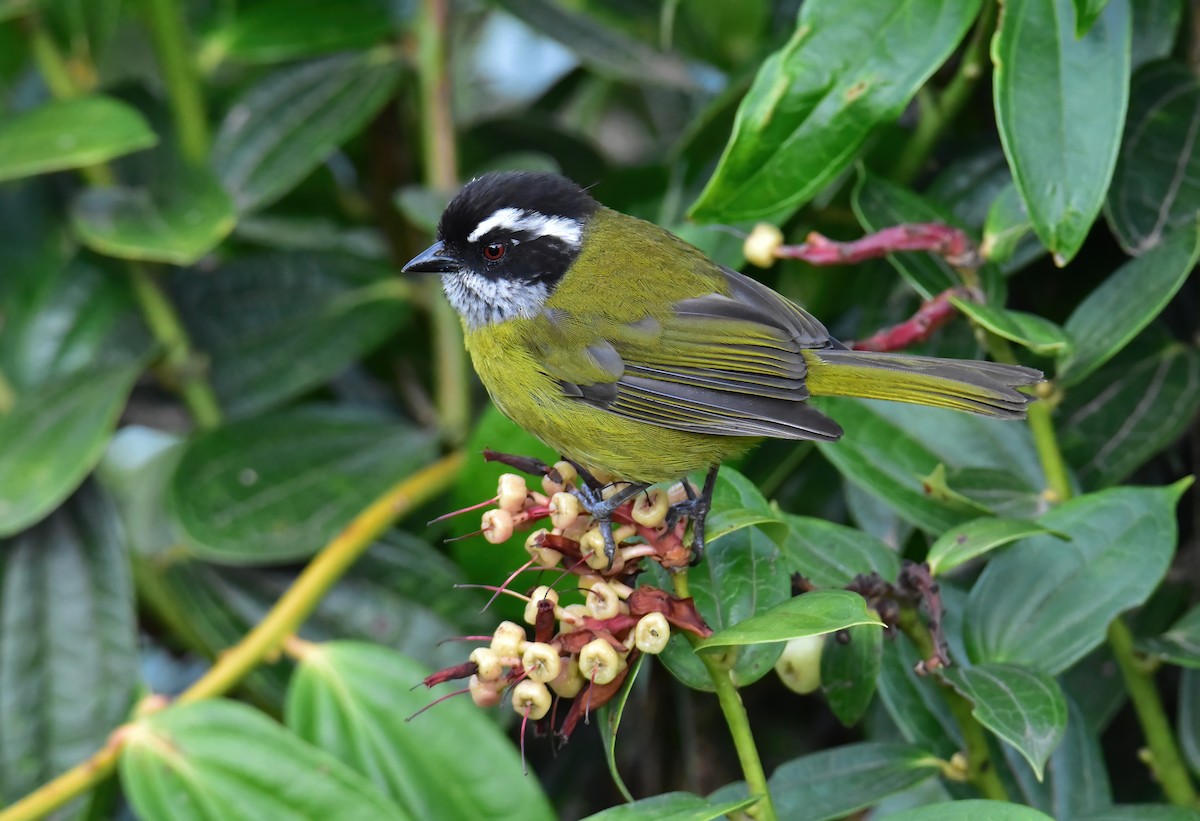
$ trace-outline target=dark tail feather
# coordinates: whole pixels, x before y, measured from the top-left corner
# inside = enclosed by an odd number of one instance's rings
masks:
[[[1043,380],[1043,373],[1032,368],[981,361],[945,359],[889,353],[879,353],[829,349],[805,351],[804,355],[808,368],[806,385],[813,396],[847,396],[898,401],[961,410],[998,418],[1013,419],[1024,418],[1026,406],[1036,398],[1015,389],[1034,385]]]

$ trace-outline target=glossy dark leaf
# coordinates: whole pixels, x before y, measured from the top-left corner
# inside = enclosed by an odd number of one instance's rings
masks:
[[[1108,623],[1120,613],[1143,602],[1163,578],[1176,547],[1175,505],[1190,481],[1159,488],[1125,487],[1079,496],[1042,516],[1039,522],[1049,530],[1070,537],[1066,542],[1049,535],[1024,539],[990,561],[972,589],[966,609],[964,629],[968,651],[976,662],[1017,663],[1052,674],[1060,673],[1103,641]],[[1010,595],[1013,590],[1023,591],[1021,596]]]
[[[1134,77],[1129,114],[1116,171],[1107,201],[1107,215],[1114,233],[1127,253],[1138,255],[1160,243],[1173,230],[1185,230],[1194,225],[1200,206],[1200,151],[1196,150],[1197,131],[1200,127],[1200,82],[1185,65],[1163,61],[1146,67]]]
[[[119,761],[121,784],[138,816],[163,821],[201,821],[214,818],[362,818],[398,820],[411,817],[377,791],[370,782],[333,756],[304,742],[256,710],[237,702],[211,700],[171,707],[140,720],[128,734]]]
[[[1042,780],[1045,763],[1064,737],[1068,716],[1067,703],[1059,686],[1051,676],[1025,667],[1002,664],[984,664],[970,667],[954,666],[945,670],[944,675],[960,693],[974,704],[973,714],[982,725],[1016,748],[1033,769],[1038,780]]]
[[[769,216],[801,206],[846,169],[875,126],[895,119],[930,75],[950,56],[979,10],[978,1],[910,0],[899,5],[885,0],[859,2],[850,7],[833,0],[803,3],[793,38],[762,65],[738,112],[732,137],[710,181],[691,211],[694,217],[708,221],[736,221]]]
[[[961,732],[950,711],[939,683],[928,676],[920,677],[913,670],[920,656],[906,638],[899,637],[884,643],[878,689],[881,702],[903,738],[910,743],[930,751],[945,759],[962,747]]]
[[[900,563],[898,554],[880,540],[860,530],[813,517],[803,517],[784,514],[787,532],[781,543],[785,565],[789,573],[798,573],[817,587],[841,587],[847,585],[858,575],[876,573],[888,581],[896,581]]]
[[[992,517],[978,519],[942,534],[929,549],[926,559],[932,573],[938,574],[947,572],[990,551],[1022,538],[1046,532],[1044,527],[1033,522]]]
[[[875,692],[881,665],[883,631],[872,625],[859,625],[826,639],[821,658],[821,689],[834,715],[846,726],[857,724],[866,713]]]
[[[133,593],[122,531],[111,503],[93,486],[88,485],[37,526],[0,543],[0,773],[0,794],[10,799],[20,797],[93,754],[125,716],[132,702],[138,680],[137,635]]]
[[[995,107],[1001,139],[1018,188],[1036,232],[1061,267],[1076,255],[1102,206],[1116,161],[1129,95],[1130,14],[1127,0],[1111,0],[1083,37],[1077,39],[1072,0],[1016,0],[1007,5],[993,46]]]
[[[200,48],[198,58],[202,65],[214,66],[226,60],[250,63],[272,63],[311,57],[338,51],[360,49],[377,44],[392,31],[394,24],[389,4],[380,0],[344,0],[334,5],[317,0],[270,0],[239,8],[236,14],[208,34]]]
[[[1200,606],[1190,610],[1177,621],[1165,632],[1155,637],[1139,642],[1139,649],[1148,654],[1169,663],[1191,668],[1200,668]]]
[[[1132,0],[1132,67],[1136,71],[1144,64],[1170,56],[1177,39],[1184,12],[1185,0]]]
[[[846,590],[815,590],[789,599],[781,604],[735,623],[696,643],[699,649],[748,645],[787,641],[794,638],[827,634],[859,625],[884,625],[868,609],[862,596]]]
[[[488,806],[488,819],[547,819],[555,817],[536,779],[522,776],[522,763],[516,749],[491,719],[465,696],[448,701],[413,717],[437,695],[415,687],[431,670],[393,651],[367,643],[333,642],[312,648],[302,661],[288,689],[286,724],[301,737],[363,774],[414,818],[472,817]],[[498,804],[491,799],[500,792],[509,799]]]
[[[672,792],[658,795],[628,804],[620,805],[586,817],[585,821],[715,821],[756,804],[757,800],[751,797],[725,801],[716,801],[681,792]]]
[[[706,521],[706,542],[710,544],[725,536],[747,527],[760,526],[771,536],[782,535],[784,529],[780,515],[766,500],[753,482],[733,469],[725,468],[720,471],[713,492],[712,509]]]
[[[1193,669],[1185,669],[1180,677],[1177,724],[1176,728],[1182,753],[1193,773],[1200,773],[1200,671]]]
[[[997,263],[1007,262],[1015,255],[1024,237],[1033,229],[1026,209],[1015,186],[1010,182],[994,200],[988,212],[983,228],[980,250],[985,259]]]
[[[325,382],[374,349],[405,320],[407,311],[390,270],[346,255],[310,254],[275,254],[245,257],[201,275],[194,271],[180,272],[172,278],[171,291],[182,310],[193,344],[210,358],[213,384],[224,408],[234,417],[264,412]]]
[[[768,785],[780,817],[800,821],[821,821],[843,817],[870,806],[889,795],[911,787],[939,773],[939,759],[920,748],[901,744],[867,742],[847,745],[807,755],[780,765],[770,777]]]
[[[77,488],[100,459],[141,366],[127,364],[77,372],[18,394],[13,408],[0,416],[0,451],[5,457],[0,462],[0,536],[11,535],[42,519]]]
[[[1101,809],[1087,816],[1088,821],[1196,821],[1200,814],[1195,810],[1188,807],[1173,806],[1164,804],[1117,804],[1105,809]]]
[[[1060,363],[1058,378],[1066,386],[1074,385],[1101,366],[1122,349],[1158,315],[1184,283],[1200,257],[1200,225],[1194,220],[1173,232],[1163,241],[1141,256],[1124,264],[1088,295],[1069,317],[1064,327],[1073,342],[1072,352]]]
[[[968,818],[972,821],[1053,821],[1050,817],[1039,811],[1022,805],[998,801],[977,799],[970,799],[941,803],[907,810],[887,816],[890,821],[961,821]]]
[[[0,126],[0,181],[97,164],[131,152],[151,147],[157,142],[157,137],[139,113],[127,104],[106,96],[91,96],[48,103],[20,115],[7,118]]]
[[[406,426],[359,415],[309,408],[243,420],[194,436],[187,445],[171,482],[169,506],[192,552],[203,558],[230,563],[263,563],[287,561],[306,556],[319,549],[375,497],[431,459],[435,445],[427,435]]]
[[[239,212],[259,210],[277,200],[315,169],[328,155],[355,133],[382,107],[397,85],[400,72],[389,51],[371,51],[323,58],[283,68],[260,81],[235,102],[224,119],[213,148],[213,165]]]
[[[633,803],[634,799],[619,770],[616,749],[622,719],[639,674],[648,657],[647,654],[639,654],[636,659],[630,666],[630,670],[617,696],[599,710],[601,719],[598,725],[598,730],[603,741],[606,763],[614,785],[628,803]]]
[[[1085,36],[1103,11],[1109,0],[1073,0],[1075,8],[1075,35],[1077,38]]]

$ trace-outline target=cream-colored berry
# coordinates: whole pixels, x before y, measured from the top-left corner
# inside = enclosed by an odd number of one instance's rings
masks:
[[[579,666],[581,675],[587,680],[601,685],[611,683],[623,669],[624,660],[607,640],[598,638],[590,642],[581,649],[579,655]]]
[[[543,585],[538,587],[530,594],[530,598],[525,608],[524,615],[524,620],[531,625],[535,625],[540,606],[540,602],[547,600],[553,605],[557,605],[559,598],[559,594],[553,589],[547,586]]]
[[[528,645],[522,657],[522,665],[528,678],[543,683],[549,683],[558,676],[561,671],[561,661],[558,651],[550,644],[539,642],[535,642]]]
[[[659,612],[651,612],[642,617],[634,629],[635,645],[642,653],[653,654],[661,653],[665,648],[670,637],[670,626],[665,616]]]
[[[516,474],[507,473],[501,475],[498,482],[497,497],[498,507],[511,513],[520,512],[524,507],[529,492],[524,477]]]
[[[767,268],[772,266],[776,258],[776,251],[784,242],[783,234],[777,226],[767,223],[758,223],[744,241],[743,254],[748,262],[758,267]]]
[[[821,687],[821,656],[825,638],[823,635],[796,638],[787,642],[781,655],[775,666],[776,673],[787,687],[798,694],[807,694],[815,691]]]
[[[469,678],[468,688],[473,701],[477,706],[486,708],[498,705],[501,700],[501,689],[498,682],[482,680],[478,675],[474,675]]]
[[[610,563],[605,551],[603,535],[598,525],[593,527],[585,533],[580,541],[581,552],[588,566],[596,570],[602,570],[607,569]]]
[[[582,507],[578,498],[573,494],[566,492],[557,492],[550,498],[549,509],[551,521],[554,527],[565,529],[571,527],[579,517]]]
[[[505,621],[498,625],[494,633],[490,648],[498,657],[506,659],[519,658],[527,641],[527,635],[524,627],[511,621]]]
[[[512,703],[514,711],[519,715],[534,720],[539,720],[547,714],[552,704],[552,696],[545,684],[527,678],[517,683],[512,690]]]
[[[620,615],[622,602],[614,589],[606,583],[600,582],[593,585],[588,592],[586,599],[586,605],[589,612],[594,618],[602,621]]]
[[[574,631],[584,624],[584,619],[590,616],[590,612],[586,606],[578,603],[573,603],[562,608],[559,614],[560,628],[560,633],[569,633]]]
[[[577,477],[577,471],[569,462],[559,461],[553,467],[554,471],[558,474],[560,481],[553,481],[549,475],[543,477],[542,482],[543,491],[549,496],[572,487]]]
[[[528,535],[524,544],[524,548],[531,557],[537,557],[539,551],[543,549],[541,546],[541,540],[550,532],[544,528],[539,528]]]
[[[481,679],[487,681],[499,680],[504,674],[504,667],[500,657],[491,647],[481,647],[473,649],[468,659],[477,665],[476,675]]]
[[[493,509],[485,512],[482,517],[481,527],[484,538],[491,544],[500,544],[508,540],[513,535],[514,525],[512,513],[503,509]]]
[[[573,658],[563,665],[558,677],[549,683],[550,688],[562,698],[572,698],[577,695],[586,682],[580,671],[578,662]]]
[[[634,503],[631,515],[635,522],[646,527],[656,528],[664,523],[670,506],[670,502],[666,490],[659,488],[653,488],[645,493],[639,494]]]

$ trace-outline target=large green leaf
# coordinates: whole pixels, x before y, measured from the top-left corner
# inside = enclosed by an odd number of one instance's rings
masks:
[[[1200,668],[1200,607],[1194,607],[1181,617],[1165,632],[1153,638],[1139,642],[1139,648],[1144,652],[1169,663],[1191,668]]]
[[[735,623],[698,642],[696,646],[700,649],[748,645],[787,641],[794,638],[827,634],[859,625],[884,625],[867,609],[865,600],[859,594],[843,590],[816,590],[790,598],[782,604]]]
[[[906,637],[901,636],[884,644],[878,687],[881,702],[903,738],[910,743],[929,750],[945,760],[962,748],[961,731],[949,709],[940,681],[929,676],[919,677],[914,670],[920,656]]]
[[[1160,344],[1157,338],[1143,344],[1135,343],[1066,394],[1065,401],[1058,411],[1061,447],[1068,461],[1085,487],[1100,488],[1118,483],[1185,432],[1200,411],[1200,351],[1172,340]]]
[[[710,544],[732,533],[747,527],[760,526],[772,536],[782,535],[784,529],[778,512],[772,508],[752,481],[736,471],[727,468],[720,471],[712,496],[712,509],[706,520],[706,542]]]
[[[1064,737],[1068,716],[1067,703],[1059,686],[1051,676],[1025,667],[1003,664],[984,664],[970,667],[954,666],[945,670],[944,674],[957,690],[974,704],[973,714],[981,724],[1017,749],[1032,767],[1038,779],[1042,779],[1046,761]]]
[[[42,519],[79,486],[101,457],[140,367],[127,364],[77,372],[18,394],[14,407],[0,416],[0,452],[5,456],[0,462],[0,536],[10,535]]]
[[[412,817],[388,800],[368,781],[337,758],[304,742],[249,706],[229,701],[212,700],[171,707],[142,719],[129,731],[118,762],[122,786],[138,816],[161,821],[205,821],[218,818],[232,821],[293,818],[404,819]]]
[[[962,821],[966,819],[973,821],[1053,821],[1050,816],[1029,807],[1000,801],[973,799],[970,800],[952,801],[907,810],[887,816],[888,821]]]
[[[1200,821],[1200,812],[1189,807],[1160,804],[1118,804],[1107,808],[1098,810],[1087,816],[1087,821]]]
[[[904,790],[935,776],[939,771],[940,762],[937,757],[917,747],[892,743],[867,742],[842,746],[807,755],[780,765],[770,777],[768,785],[779,816],[794,821],[821,821],[843,817],[870,806],[886,796]]]
[[[1101,208],[1116,162],[1129,93],[1130,19],[1128,0],[1111,0],[1085,36],[1076,38],[1072,0],[1013,0],[1007,4],[992,49],[996,113],[1001,140],[1036,233],[1061,266],[1076,255]]]
[[[1200,151],[1196,150],[1197,130],[1200,126],[1200,80],[1183,64],[1163,62],[1144,67],[1134,78],[1129,114],[1116,171],[1107,201],[1107,215],[1112,229],[1125,251],[1136,256],[1162,241],[1171,231],[1193,225],[1200,207]]]
[[[236,14],[208,33],[200,47],[199,58],[202,65],[215,66],[225,60],[253,63],[272,63],[305,58],[338,51],[366,48],[379,42],[390,33],[394,25],[389,3],[384,0],[347,0],[334,4],[318,0],[269,0],[239,8]]]
[[[875,125],[895,119],[930,75],[953,52],[981,6],[976,0],[865,0],[849,5],[833,0],[812,0],[802,5],[793,38],[763,64],[738,111],[733,134],[712,177],[691,213],[702,220],[736,221],[772,215],[802,205],[847,168]]]
[[[1169,566],[1177,542],[1174,507],[1190,480],[1158,488],[1123,487],[1080,496],[1045,514],[1039,521],[1048,530],[1068,536],[1067,542],[1048,535],[1025,539],[990,561],[972,589],[964,615],[967,650],[975,661],[1024,664],[1053,675],[1063,671],[1104,640],[1108,623],[1120,613],[1143,602],[1157,586]]]
[[[261,563],[289,561],[312,554],[348,523],[355,514],[386,489],[427,462],[435,452],[432,437],[403,425],[330,410],[307,408],[239,421],[195,436],[188,442],[171,482],[169,505],[193,553],[204,558],[231,563]]]
[[[244,257],[202,275],[192,271],[180,272],[171,279],[171,291],[183,313],[193,344],[210,358],[213,386],[230,416],[250,415],[269,409],[320,385],[371,351],[405,319],[407,311],[388,269],[342,254],[278,254]]]
[[[1135,71],[1147,63],[1169,57],[1174,49],[1184,13],[1185,0],[1132,0],[1132,66]]]
[[[1075,11],[1075,37],[1083,37],[1087,33],[1103,11],[1110,0],[1073,0]]]
[[[95,487],[88,485],[43,522],[0,545],[0,803],[20,797],[93,754],[125,716],[131,704],[138,679],[137,635],[133,593],[123,537],[114,509]]]
[[[1044,533],[1046,529],[1035,522],[997,518],[982,518],[950,530],[940,536],[930,548],[926,560],[933,574],[944,573],[990,551],[1022,538]]]
[[[715,821],[732,815],[738,810],[747,808],[758,802],[752,797],[721,801],[681,792],[672,792],[658,795],[628,804],[619,805],[586,817],[585,821]]]
[[[874,695],[881,666],[883,632],[872,625],[857,625],[837,634],[834,638],[825,642],[820,659],[820,671],[821,689],[834,715],[846,726],[852,726],[860,721],[866,713]]]
[[[283,68],[263,79],[236,101],[226,115],[213,147],[213,165],[240,212],[259,210],[291,190],[341,144],[356,133],[382,107],[397,85],[400,71],[389,50],[332,56]]]
[[[106,96],[93,96],[47,103],[0,123],[0,181],[97,164],[128,153],[153,146],[158,139],[140,114],[127,104]]]
[[[425,667],[393,651],[366,643],[336,642],[318,646],[303,659],[288,691],[286,723],[301,737],[333,755],[367,777],[415,818],[469,818],[484,813],[489,819],[547,819],[555,817],[535,778],[524,777],[518,752],[494,722],[465,696],[445,702],[409,720],[435,697],[423,688],[413,689],[430,671]],[[498,793],[507,796],[504,802],[493,801]]]
[[[799,573],[817,587],[841,587],[850,583],[856,576],[877,573],[886,580],[895,582],[901,564],[897,552],[878,539],[860,530],[813,517],[804,517],[785,514],[784,519],[787,526],[787,534],[781,542],[784,562],[789,573]]]
[[[1073,341],[1073,350],[1060,364],[1058,378],[1065,386],[1076,384],[1106,362],[1126,345],[1160,313],[1184,283],[1200,257],[1200,225],[1194,220],[1174,231],[1163,241],[1139,257],[1127,262],[1087,296],[1066,321],[1065,329]]]
[[[83,243],[99,253],[121,258],[187,265],[194,263],[218,245],[232,230],[236,220],[232,201],[213,174],[207,169],[186,169],[181,165],[172,172],[165,172],[146,186],[120,186],[86,189],[76,198],[71,209],[71,224]]]

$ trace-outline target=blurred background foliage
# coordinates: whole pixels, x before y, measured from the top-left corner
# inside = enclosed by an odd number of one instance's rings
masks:
[[[742,692],[781,818],[837,818],[875,804],[872,817],[965,818],[983,806],[938,803],[981,796],[1014,802],[989,817],[1082,819],[1197,818],[1193,777],[1200,768],[1200,616],[1196,610],[1198,505],[1186,482],[1200,458],[1197,249],[1200,202],[1200,8],[1183,0],[1006,0],[1002,16],[995,0],[737,0],[0,0],[0,808],[0,818],[57,817],[583,817],[622,800],[605,757],[637,798],[683,791],[626,817],[709,818],[743,802],[739,763],[705,681],[682,653],[642,666],[614,747],[602,717],[560,749],[527,737],[528,778],[502,721],[459,698],[405,723],[432,696],[408,689],[430,670],[466,659],[448,637],[486,632],[514,610],[455,584],[500,582],[525,557],[521,547],[440,541],[475,527],[467,520],[426,528],[436,514],[492,497],[498,470],[478,458],[483,447],[553,458],[491,409],[467,367],[457,325],[432,282],[400,280],[397,267],[425,246],[455,185],[489,169],[552,169],[573,177],[607,205],[671,228],[724,263],[744,269],[740,233],[766,219],[798,243],[812,230],[843,239],[901,222],[943,220],[980,239],[987,260],[972,274],[920,254],[820,270],[793,260],[753,273],[821,317],[840,339],[860,339],[903,319],[949,287],[968,286],[960,317],[915,349],[935,355],[1016,358],[1045,370],[1053,385],[1028,426],[862,402],[827,403],[848,434],[834,446],[775,442],[748,457],[722,484],[722,511],[759,522],[718,541],[692,586],[710,622],[733,622],[787,598],[791,572],[831,588],[872,570],[894,583],[902,560],[930,560],[941,584],[953,667],[942,684],[912,673],[923,649],[868,625],[824,646],[821,695],[796,696],[769,673],[783,645],[747,647],[734,667]],[[151,713],[112,737],[144,695],[188,693],[189,704]],[[83,773],[27,804],[17,800],[86,759]],[[270,611],[275,631],[242,640]]]

